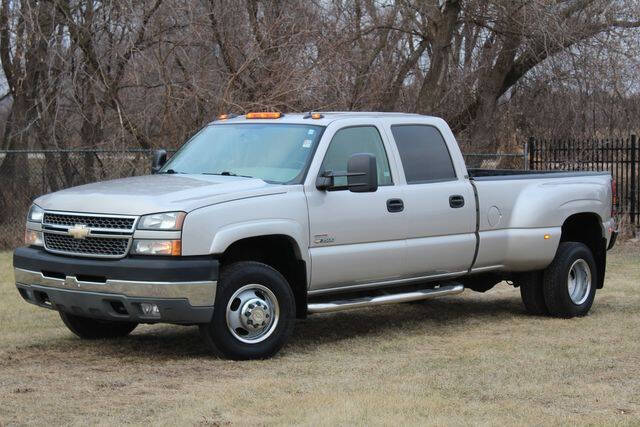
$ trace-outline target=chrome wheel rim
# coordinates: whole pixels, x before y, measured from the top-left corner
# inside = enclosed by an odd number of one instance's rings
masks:
[[[228,328],[230,332],[235,338],[244,343],[253,344],[263,341],[271,335],[277,326],[279,319],[279,305],[276,297],[272,291],[263,285],[257,284],[248,284],[237,290],[230,299],[226,309],[226,319]]]
[[[582,259],[578,259],[570,267],[568,275],[568,292],[571,299],[574,304],[579,305],[583,304],[587,299],[590,293],[592,282],[591,270],[587,262]]]

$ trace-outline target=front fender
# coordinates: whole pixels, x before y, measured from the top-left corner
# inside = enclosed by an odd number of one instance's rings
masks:
[[[205,207],[189,212],[184,221],[182,234],[183,244],[183,255],[196,255],[221,254],[233,243],[245,238],[272,235],[285,235],[292,239],[297,246],[301,259],[308,261],[308,243],[309,237],[306,199],[301,186],[292,186],[287,193],[236,200]]]
[[[305,234],[301,225],[292,220],[282,219],[271,219],[269,220],[260,220],[237,223],[227,225],[219,229],[215,235],[210,248],[210,253],[222,253],[233,243],[246,238],[257,237],[269,235],[283,235],[292,239],[295,243],[296,256],[308,263],[308,251],[301,250],[304,246],[304,238]]]

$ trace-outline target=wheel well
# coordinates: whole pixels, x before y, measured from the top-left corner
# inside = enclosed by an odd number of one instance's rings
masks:
[[[306,318],[307,290],[306,263],[301,259],[299,247],[291,237],[284,235],[267,235],[242,239],[231,244],[220,257],[222,267],[240,261],[256,261],[269,265],[281,273],[289,283],[294,294],[296,306],[296,314],[298,318]]]
[[[571,241],[584,243],[591,251],[595,259],[598,272],[598,281],[597,288],[603,288],[606,263],[606,240],[603,236],[602,229],[602,225],[598,215],[591,213],[582,213],[569,216],[562,226],[561,242]]]

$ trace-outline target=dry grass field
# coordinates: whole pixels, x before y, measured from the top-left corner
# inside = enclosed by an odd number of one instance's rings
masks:
[[[14,287],[10,253],[0,253],[0,425],[27,424],[151,424],[155,425],[296,424],[330,425],[467,424],[591,424],[640,425],[640,246],[617,248],[610,256],[607,281],[588,317],[569,320],[530,317],[523,312],[518,291],[504,284],[485,294],[469,293],[416,304],[403,304],[314,317],[298,322],[293,339],[276,358],[267,361],[237,362],[219,360],[207,354],[195,327],[141,326],[125,340],[82,342],[65,329],[56,313],[23,303]]]

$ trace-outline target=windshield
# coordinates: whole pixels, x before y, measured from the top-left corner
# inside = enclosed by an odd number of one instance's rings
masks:
[[[159,173],[209,174],[254,177],[271,183],[290,184],[300,184],[303,178],[324,127],[320,126],[289,124],[276,124],[245,123],[241,124],[216,124],[207,126],[186,143],[167,163]]]

